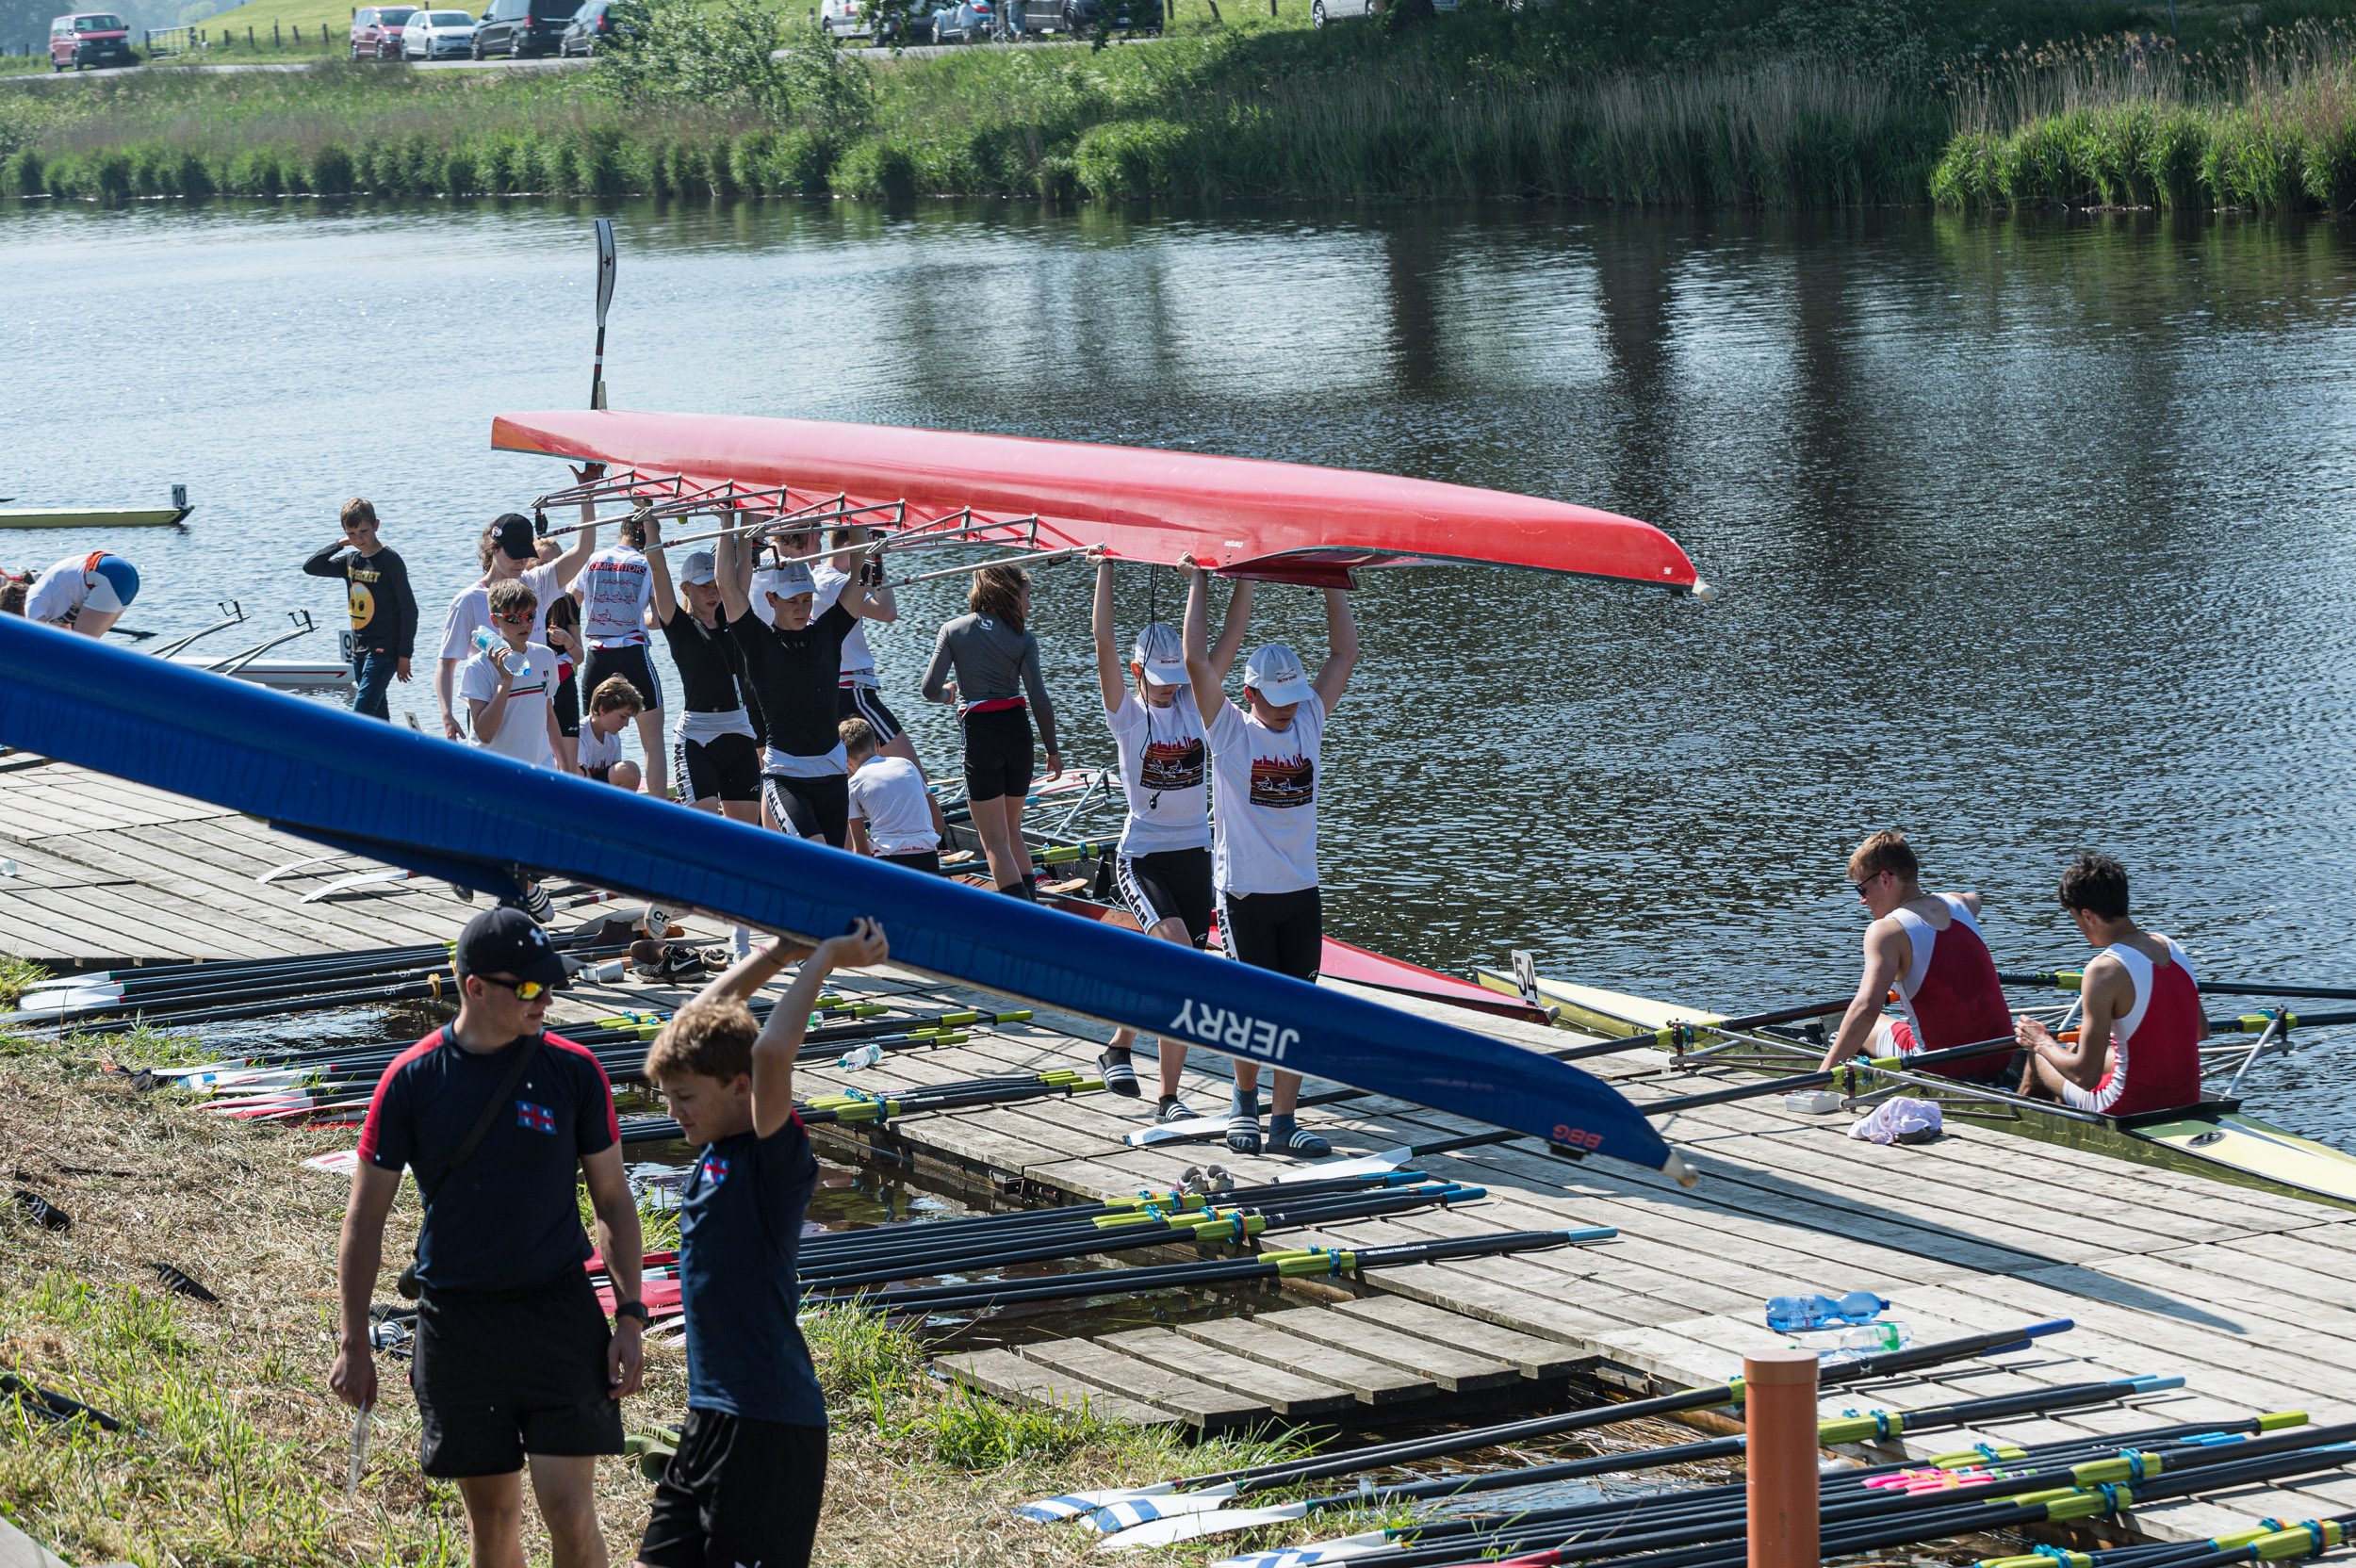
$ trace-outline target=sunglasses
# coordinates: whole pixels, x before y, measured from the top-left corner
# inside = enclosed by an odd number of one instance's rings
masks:
[[[501,978],[488,975],[477,975],[487,984],[499,986],[513,991],[519,1000],[527,1002],[538,999],[548,993],[549,987],[537,981]]]
[[[1853,885],[1857,895],[1861,899],[1866,897],[1868,890],[1879,881],[1884,873],[1876,873],[1863,880]]]
[[[532,618],[532,612],[501,612],[495,615],[495,619],[503,623],[513,625],[528,624]]]

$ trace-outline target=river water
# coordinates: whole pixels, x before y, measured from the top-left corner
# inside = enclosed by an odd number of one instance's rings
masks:
[[[2051,892],[2070,850],[2107,847],[2130,866],[2141,918],[2186,941],[2207,976],[2356,985],[2356,782],[2349,766],[2356,552],[2356,230],[2228,219],[1972,220],[1910,211],[1804,218],[1489,209],[1148,216],[977,203],[888,214],[861,204],[624,204],[608,372],[615,406],[828,417],[1213,450],[1396,472],[1572,499],[1651,520],[1677,537],[1724,596],[1709,606],[1625,586],[1456,566],[1370,574],[1356,598],[1366,655],[1328,740],[1321,862],[1333,934],[1451,972],[1532,947],[1544,971],[1726,1008],[1841,994],[1854,983],[1859,916],[1841,862],[1866,831],[1896,824],[1916,838],[1933,888],[1981,890],[1999,961],[2044,968],[2084,957]],[[0,493],[57,504],[155,502],[184,482],[200,506],[189,531],[122,539],[147,582],[134,622],[192,629],[220,598],[336,621],[341,589],[297,574],[348,495],[370,496],[420,586],[428,623],[472,575],[475,531],[562,480],[555,464],[486,449],[492,414],[583,402],[590,336],[589,206],[492,202],[455,206],[209,204],[0,210]],[[1110,760],[1093,702],[1084,567],[1046,570],[1038,618],[1074,762]],[[942,589],[907,592],[903,627],[875,635],[890,695],[938,772],[954,765],[954,727],[913,690],[937,624],[961,607]],[[2329,1040],[2271,1072],[2256,1102],[2322,1135],[2356,1135],[2356,1109]],[[1317,597],[1264,589],[1263,625],[1321,647]],[[99,539],[0,535],[0,559],[40,565]],[[1174,600],[1167,572],[1129,580],[1124,626]],[[395,703],[434,723],[424,666]]]

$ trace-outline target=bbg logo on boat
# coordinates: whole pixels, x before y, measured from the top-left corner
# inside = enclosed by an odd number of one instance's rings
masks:
[[[1179,1015],[1166,1027],[1170,1031],[1182,1031],[1203,1042],[1282,1062],[1289,1046],[1300,1039],[1300,1031],[1289,1028],[1279,1029],[1275,1023],[1187,998]]]

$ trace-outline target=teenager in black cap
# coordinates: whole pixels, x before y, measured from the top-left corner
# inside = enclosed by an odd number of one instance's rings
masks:
[[[416,1173],[426,1205],[414,1272],[422,1289],[410,1381],[421,1413],[420,1462],[426,1476],[455,1480],[467,1514],[475,1563],[521,1564],[522,1469],[528,1460],[555,1568],[607,1568],[596,1507],[595,1455],[623,1452],[619,1399],[641,1386],[640,1220],[626,1181],[609,1083],[592,1053],[543,1029],[550,990],[564,979],[564,962],[546,934],[521,910],[501,906],[471,920],[455,948],[462,997],[458,1017],[396,1058],[380,1080],[365,1123],[339,1248],[340,1334],[329,1383],[346,1402],[368,1408],[379,1396],[368,1331],[385,1219],[406,1165]],[[583,1264],[592,1254],[576,1208],[575,1171],[585,1179],[617,1305],[611,1332]]]
[[[452,709],[452,690],[457,668],[475,653],[474,632],[491,628],[487,598],[488,588],[499,581],[519,579],[532,589],[539,608],[528,641],[544,644],[547,609],[566,590],[597,548],[596,528],[586,526],[573,535],[571,545],[552,560],[540,564],[533,521],[518,513],[502,514],[485,528],[477,545],[483,578],[454,597],[446,614],[435,676],[436,694],[446,738],[464,741],[465,727]],[[583,483],[601,476],[602,465],[589,464],[573,471]],[[581,510],[581,522],[588,525],[596,515],[593,503],[583,500]]]

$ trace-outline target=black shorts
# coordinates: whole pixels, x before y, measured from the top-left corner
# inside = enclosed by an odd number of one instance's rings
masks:
[[[672,776],[689,804],[714,797],[727,802],[751,802],[761,798],[761,751],[758,743],[750,735],[725,734],[701,743],[674,735]]]
[[[827,1461],[827,1429],[766,1422],[712,1411],[690,1408],[675,1452],[659,1482],[637,1559],[654,1568],[808,1568],[820,1517]]]
[[[644,710],[658,711],[663,707],[661,683],[652,664],[646,644],[607,648],[591,648],[579,674],[580,699],[584,709],[593,705],[597,688],[606,679],[618,676],[625,678],[638,691]]]
[[[938,849],[876,857],[881,860],[908,869],[938,875],[943,874]]]
[[[905,728],[882,699],[879,688],[853,684],[838,687],[838,720],[859,718],[867,723],[875,733],[878,748],[897,738]]]
[[[557,689],[553,701],[554,712],[560,734],[569,738],[577,738],[581,728],[581,719],[578,685],[578,671],[566,675]]]
[[[1115,881],[1123,904],[1148,932],[1160,922],[1172,918],[1181,919],[1195,948],[1204,947],[1212,921],[1214,902],[1212,853],[1206,846],[1115,858]]]
[[[1020,802],[1027,795],[1034,774],[1035,741],[1026,708],[1016,707],[970,712],[963,717],[963,768],[970,802],[984,802],[1010,795]]]
[[[766,773],[762,776],[762,799],[775,822],[800,838],[821,840],[837,848],[844,847],[847,838],[848,813],[847,777],[842,774],[806,778]]]
[[[584,776],[600,783],[611,783],[610,775],[612,763],[582,769]]]
[[[563,1456],[618,1454],[624,1450],[620,1403],[610,1396],[606,1366],[611,1332],[586,1271],[575,1266],[548,1284],[499,1295],[426,1291],[419,1300],[416,1345],[408,1377],[421,1414],[420,1465],[427,1476],[445,1478],[514,1474],[530,1454]]]
[[[1322,934],[1320,889],[1314,888],[1276,893],[1223,894],[1220,899],[1220,923],[1229,956],[1244,963],[1314,982],[1320,972]]]

